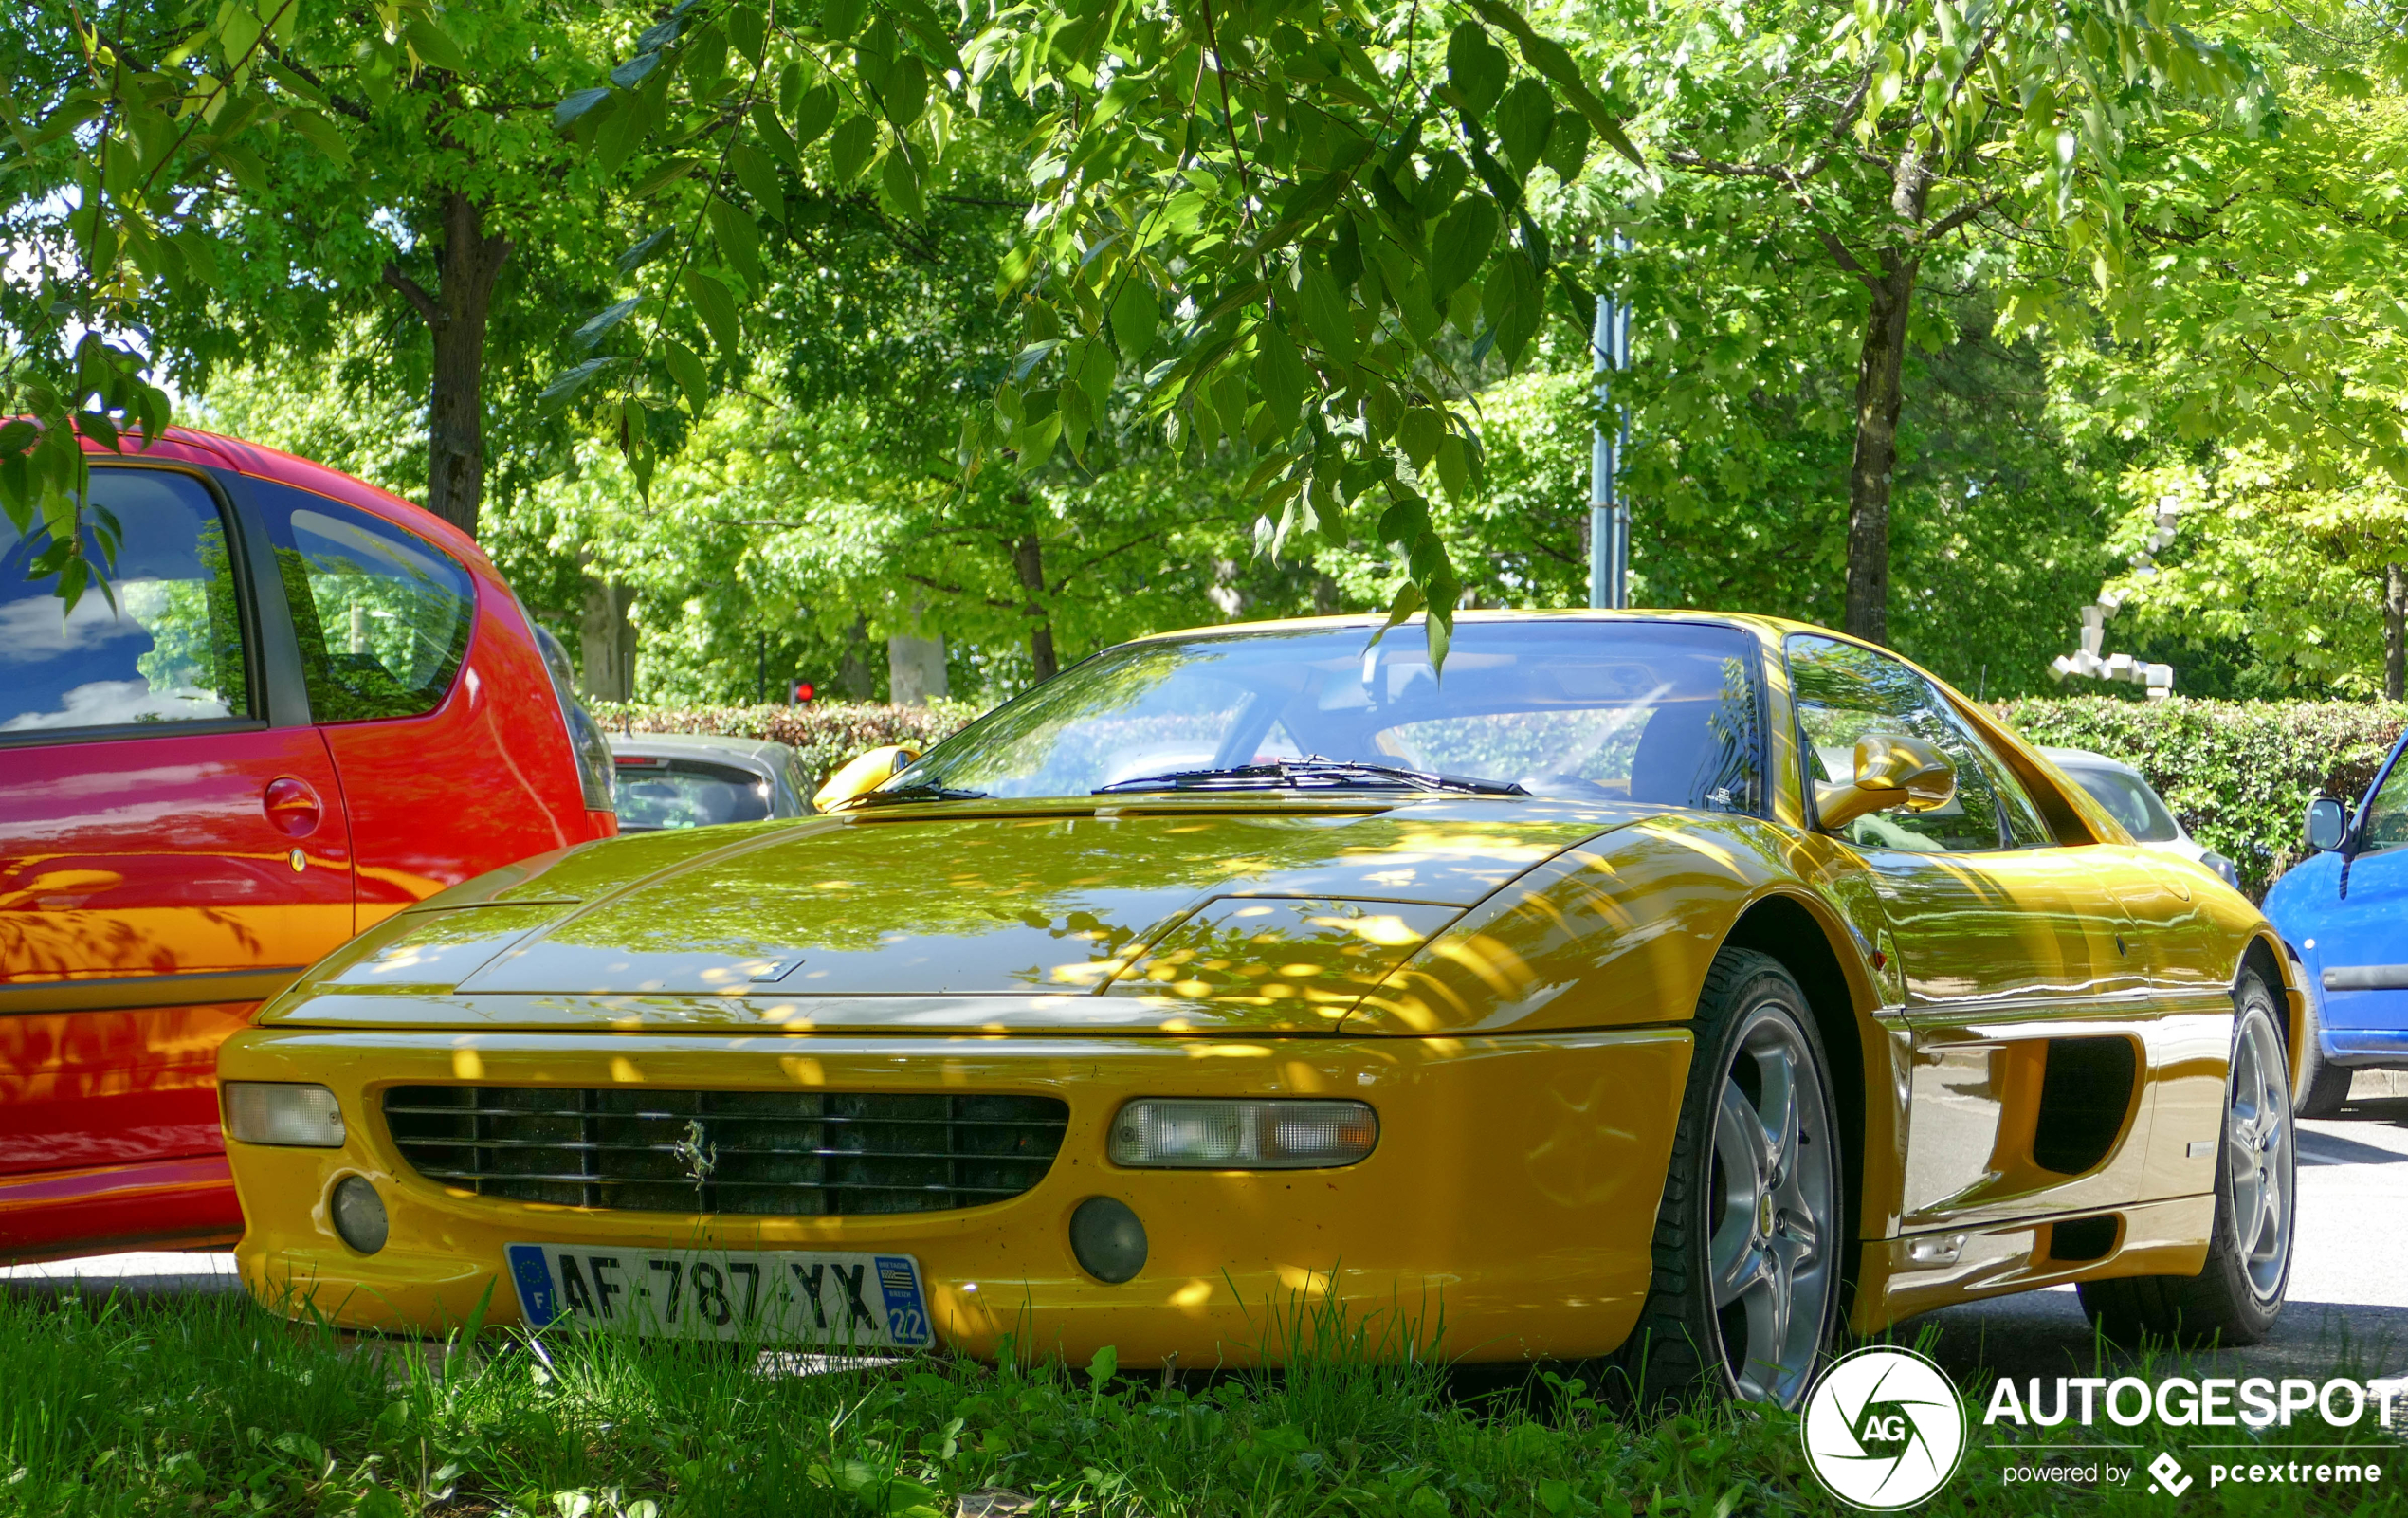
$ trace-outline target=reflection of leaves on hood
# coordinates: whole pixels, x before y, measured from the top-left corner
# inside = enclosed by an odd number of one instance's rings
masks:
[[[964,815],[847,826],[763,824],[795,835],[684,869],[675,866],[709,851],[707,838],[685,850],[664,847],[649,856],[671,868],[563,924],[550,937],[563,944],[665,953],[714,952],[736,956],[872,951],[909,937],[1007,935],[1036,930],[1067,942],[1083,939],[1090,960],[1109,960],[1159,921],[1209,890],[1277,889],[1301,873],[1334,865],[1391,894],[1408,897],[1438,887],[1433,877],[1446,873],[1450,894],[1503,883],[1594,831],[1594,822],[1418,821],[1405,809],[1392,815],[1161,814],[1136,817]],[[648,834],[564,860],[563,875],[607,865],[610,852],[673,834]]]

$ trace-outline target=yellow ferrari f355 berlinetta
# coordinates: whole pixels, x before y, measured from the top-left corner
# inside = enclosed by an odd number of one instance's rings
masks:
[[[475,1311],[535,1327],[995,1354],[1001,1346],[1193,1367],[1278,1358],[1284,1310],[1390,1317],[1434,1351],[1469,1361],[1618,1356],[1647,1383],[1794,1403],[1843,1317],[1858,1331],[1968,1298],[2071,1281],[2109,1331],[2259,1337],[2284,1300],[2293,1216],[2290,1065],[2302,1001],[2279,938],[2208,871],[2137,848],[2088,796],[1977,706],[1886,651],[1800,625],[1734,615],[1467,613],[1442,667],[1363,618],[1232,627],[1140,640],[1092,656],[926,753],[870,755],[837,779],[825,815],[588,843],[431,897],[317,967],[222,1050],[228,1146],[248,1224],[240,1264],[262,1299],[362,1328],[436,1325]]]

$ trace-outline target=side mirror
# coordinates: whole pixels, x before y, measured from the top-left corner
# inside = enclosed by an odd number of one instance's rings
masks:
[[[920,751],[902,745],[885,745],[864,752],[843,766],[823,784],[812,798],[815,810],[825,813],[837,809],[885,782],[917,760]]]
[[[2319,796],[2310,800],[2306,815],[2305,833],[2306,846],[2312,851],[2330,851],[2340,850],[2345,841],[2348,824],[2347,814],[2340,801],[2330,796]]]
[[[1869,734],[1855,745],[1853,779],[1846,784],[1819,783],[1815,791],[1816,812],[1824,828],[1834,830],[1869,814],[1899,808],[1911,812],[1927,811],[1946,804],[1955,795],[1956,781],[1953,766],[1939,751],[1922,740],[1896,734]]]

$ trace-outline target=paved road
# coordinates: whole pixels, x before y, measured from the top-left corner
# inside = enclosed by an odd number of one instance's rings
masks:
[[[2268,1344],[2199,1359],[2221,1362],[2193,1373],[2324,1376],[2347,1360],[2362,1377],[2408,1375],[2408,1076],[2360,1076],[2354,1104],[2336,1119],[2301,1123],[2300,1215],[2289,1306]],[[1943,1309],[1900,1326],[1905,1343],[1928,1330],[1936,1335],[1936,1357],[1966,1385],[1978,1370],[2020,1377],[2090,1373],[2099,1350],[2072,1289],[2065,1288]],[[131,1253],[0,1269],[0,1289],[41,1294],[113,1287],[142,1296],[240,1292],[229,1253]]]
[[[2198,1358],[2192,1373],[2322,1376],[2347,1363],[2362,1377],[2408,1374],[2408,1077],[2359,1075],[2351,1104],[2338,1118],[2300,1122],[2299,1212],[2288,1306],[2267,1344]],[[1977,1369],[2021,1378],[2090,1373],[2099,1352],[2073,1289],[2067,1287],[1943,1309],[1900,1326],[1903,1342],[1925,1330],[1937,1331],[1936,1358],[1966,1385]]]

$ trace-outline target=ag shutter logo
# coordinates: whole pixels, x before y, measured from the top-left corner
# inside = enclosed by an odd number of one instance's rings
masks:
[[[1910,1350],[1873,1345],[1842,1357],[1824,1371],[1808,1395],[1800,1435],[1807,1462],[1819,1480],[1838,1499],[1868,1510],[1892,1510],[1922,1501],[1946,1484],[1963,1454],[1967,1432],[1964,1411],[1953,1382],[1933,1362]]]

